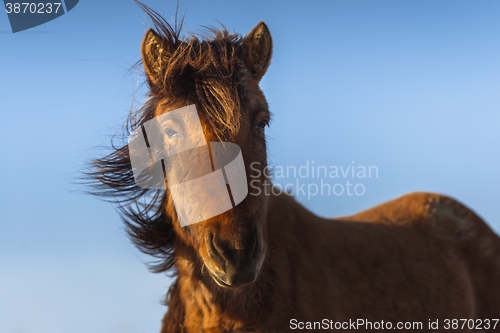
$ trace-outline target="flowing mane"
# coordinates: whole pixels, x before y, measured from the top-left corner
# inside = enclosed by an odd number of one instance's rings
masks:
[[[236,34],[231,34],[225,29],[207,28],[208,32],[200,37],[193,35],[182,39],[182,22],[174,27],[155,11],[140,2],[139,4],[152,21],[156,32],[165,43],[160,47],[174,46],[172,56],[161,64],[164,68],[162,79],[158,84],[153,84],[148,78],[149,94],[146,103],[137,111],[129,114],[125,136],[155,116],[155,112],[160,105],[171,108],[180,99],[188,101],[195,99],[208,111],[204,115],[213,128],[221,130],[216,134],[237,132],[239,125],[239,116],[233,112],[238,106],[239,96],[245,92],[241,88],[248,79],[248,73],[237,56],[243,38]],[[93,161],[93,170],[87,174],[97,181],[90,183],[93,194],[117,203],[132,240],[141,251],[158,259],[151,267],[154,272],[162,272],[171,269],[173,265],[172,248],[175,235],[172,230],[170,219],[161,208],[165,205],[166,193],[162,191],[143,189],[136,185],[131,168],[128,145],[117,147],[113,146],[114,151],[105,157]]]

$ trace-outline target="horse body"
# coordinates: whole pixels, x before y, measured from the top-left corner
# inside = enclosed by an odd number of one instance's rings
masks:
[[[452,199],[435,194],[421,193],[410,194],[349,217],[330,220],[321,218],[308,211],[287,194],[270,195],[264,190],[269,184],[264,171],[267,166],[265,129],[271,117],[268,104],[258,84],[271,62],[272,38],[266,25],[262,21],[245,37],[229,34],[226,30],[212,31],[212,36],[180,38],[180,27],[172,28],[159,14],[139,3],[152,19],[156,30],[148,30],[141,45],[142,59],[150,92],[146,104],[129,118],[130,131],[142,132],[147,121],[184,106],[195,104],[206,142],[231,142],[241,147],[248,183],[261,192],[247,196],[230,210],[198,223],[181,226],[165,175],[165,190],[142,188],[135,183],[128,144],[118,147],[109,155],[94,161],[95,170],[89,174],[96,180],[96,194],[117,200],[131,238],[142,251],[159,259],[153,267],[155,272],[173,272],[176,279],[167,296],[168,313],[164,316],[162,333],[235,332],[292,332],[296,323],[328,321],[341,322],[362,320],[393,322],[421,322],[423,330],[428,329],[429,321],[441,320],[438,331],[447,331],[443,320],[478,319],[493,320],[500,317],[500,239],[481,219],[470,210]],[[189,136],[184,127],[172,120],[161,124],[159,128],[165,132],[163,145],[175,148],[176,141]],[[202,174],[195,163],[188,160],[177,181],[190,174]],[[200,199],[208,198],[211,193],[200,193]],[[189,211],[190,197],[183,203]]]
[[[428,193],[412,193],[351,216],[331,220],[318,217],[308,211],[288,195],[273,196],[270,201],[267,229],[268,252],[259,277],[254,283],[224,295],[202,287],[191,261],[179,258],[177,266],[179,274],[169,305],[170,310],[165,317],[163,332],[199,332],[201,327],[207,332],[289,332],[292,318],[299,322],[320,322],[325,318],[339,323],[360,319],[372,322],[421,322],[425,331],[429,322],[439,320],[442,332],[445,319],[492,319],[498,317],[500,306],[500,239],[476,214],[453,199],[441,195]],[[182,308],[182,316],[178,317],[178,307]]]

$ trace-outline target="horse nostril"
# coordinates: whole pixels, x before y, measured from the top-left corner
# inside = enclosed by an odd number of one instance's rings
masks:
[[[213,233],[209,233],[206,238],[206,243],[207,251],[211,259],[215,261],[225,273],[226,269],[227,260],[224,258],[222,249],[221,249],[219,245],[218,247],[215,241]]]

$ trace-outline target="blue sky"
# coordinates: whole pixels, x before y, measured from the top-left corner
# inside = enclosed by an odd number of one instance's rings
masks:
[[[365,195],[334,195],[298,196],[298,201],[322,216],[348,215],[411,191],[422,190],[446,193],[467,204],[484,217],[498,233],[500,229],[499,191],[500,95],[499,1],[285,1],[268,3],[263,1],[190,0],[180,2],[181,12],[186,12],[186,30],[199,31],[199,26],[225,24],[230,30],[245,34],[261,19],[267,23],[273,35],[275,48],[272,64],[261,84],[275,117],[268,132],[270,165],[299,167],[308,163],[327,166],[377,166],[379,177],[349,179],[364,186]],[[103,152],[95,147],[109,145],[111,136],[120,129],[129,110],[143,99],[142,75],[130,67],[140,58],[139,45],[150,22],[132,1],[82,0],[71,12],[47,24],[12,35],[5,12],[0,13],[0,84],[1,108],[0,137],[2,181],[0,195],[0,331],[10,333],[99,333],[158,332],[165,309],[160,303],[171,281],[166,276],[149,273],[143,262],[148,261],[129,243],[117,214],[111,205],[84,194],[75,181],[86,160]],[[144,1],[170,20],[175,12],[175,1]],[[306,184],[318,184],[320,179],[305,179]],[[327,179],[332,185],[347,179]],[[278,183],[287,184],[291,179],[277,179]]]

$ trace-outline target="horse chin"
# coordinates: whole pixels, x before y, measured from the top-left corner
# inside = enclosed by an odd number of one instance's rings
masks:
[[[241,284],[236,283],[230,284],[226,283],[222,278],[217,277],[217,275],[213,274],[211,274],[211,277],[213,281],[215,281],[218,286],[225,288],[235,288],[243,286],[248,284],[250,283]],[[253,282],[249,282],[251,283]]]
[[[230,282],[229,283],[225,281],[225,278],[217,276],[217,275],[211,272],[210,271],[210,275],[213,281],[215,281],[218,286],[225,288],[236,288],[241,287],[252,284],[256,279],[258,274],[259,273],[255,274],[253,278],[249,277],[247,281],[241,281],[243,280]]]

